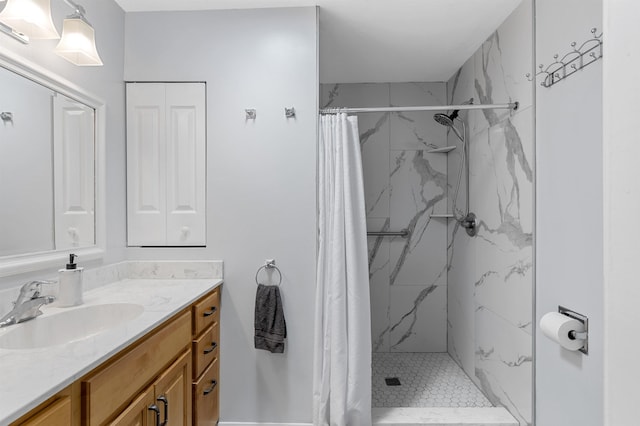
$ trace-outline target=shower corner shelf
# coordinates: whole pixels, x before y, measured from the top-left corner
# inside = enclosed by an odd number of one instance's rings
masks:
[[[444,213],[446,214],[431,214],[430,217],[433,218],[453,218],[454,216],[455,215],[448,213]]]
[[[448,153],[453,150],[457,148],[457,146],[453,145],[455,146],[447,146],[440,148],[432,149],[425,152],[429,153]]]

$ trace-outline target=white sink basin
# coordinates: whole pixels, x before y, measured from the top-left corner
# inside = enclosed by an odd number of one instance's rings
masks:
[[[77,308],[47,316],[38,317],[23,323],[10,326],[11,330],[4,334],[0,335],[0,349],[35,349],[68,343],[90,337],[118,326],[139,316],[144,310],[141,305],[126,303],[95,305]]]

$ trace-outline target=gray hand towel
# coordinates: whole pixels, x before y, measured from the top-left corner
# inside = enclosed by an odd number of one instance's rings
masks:
[[[267,285],[259,284],[257,288],[255,303],[255,313],[254,324],[255,330],[254,341],[254,345],[256,349],[268,350],[272,353],[283,353],[285,344],[284,341],[287,336],[286,325],[282,303],[278,286],[274,285]]]

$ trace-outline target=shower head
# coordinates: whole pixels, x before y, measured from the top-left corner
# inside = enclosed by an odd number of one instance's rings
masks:
[[[439,124],[448,127],[454,128],[454,121],[458,116],[460,111],[461,110],[457,109],[452,111],[452,113],[448,115],[443,113],[438,113],[433,116],[434,120]],[[471,98],[469,100],[462,103],[462,105],[466,105],[473,104],[474,100],[475,99]]]
[[[454,123],[454,119],[458,117],[459,110],[455,110],[449,115],[442,113],[438,113],[433,116],[434,120],[439,124],[443,125],[447,127],[453,127]]]

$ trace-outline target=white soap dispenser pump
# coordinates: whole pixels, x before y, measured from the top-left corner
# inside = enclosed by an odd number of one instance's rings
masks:
[[[74,254],[69,254],[69,262],[64,269],[59,269],[59,283],[58,306],[63,307],[67,307],[79,305],[83,303],[82,294],[82,283],[83,269],[82,267],[78,268],[75,259],[78,256]]]

